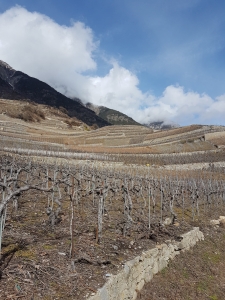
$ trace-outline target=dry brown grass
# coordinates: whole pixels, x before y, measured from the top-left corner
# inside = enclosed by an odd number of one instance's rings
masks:
[[[97,153],[120,154],[144,154],[177,153],[184,152],[203,151],[212,150],[216,148],[211,144],[203,142],[195,143],[186,143],[184,144],[176,143],[148,146],[131,146],[109,147],[100,145],[104,142],[104,139],[95,139],[90,140],[90,145],[88,145],[88,140],[83,137],[79,138],[79,145],[72,145],[73,140],[68,140],[68,147],[72,150],[76,151],[93,152]]]
[[[171,262],[168,267],[164,269],[161,273],[157,274],[150,283],[146,285],[136,300],[150,300],[175,299],[180,300],[184,299],[213,300],[221,300],[225,298],[225,250],[225,228],[214,229],[216,228],[207,228],[202,228],[205,234],[205,240],[200,242],[189,252],[182,253]]]
[[[82,123],[75,118],[69,118],[71,119],[66,119],[65,122],[68,126],[68,128],[73,128],[75,126],[80,126],[81,124]]]
[[[212,138],[211,143],[213,143],[215,145],[220,146],[225,145],[225,137],[221,137],[213,139]]]
[[[40,121],[45,119],[45,114],[43,110],[36,105],[35,105],[31,103],[28,103],[24,105],[19,106],[21,107],[15,106],[14,105],[14,109],[7,110],[6,114],[10,117],[13,118],[15,118],[23,120],[27,122],[40,122]]]
[[[70,149],[74,151],[89,152],[99,153],[118,154],[133,154],[137,153],[138,154],[149,154],[147,153],[154,154],[158,152],[156,151],[155,151],[153,147],[128,147],[115,147],[117,148],[109,147],[104,147],[96,145],[89,145],[91,146],[85,145],[71,145],[71,144],[67,147]],[[103,140],[98,140],[99,143],[103,142],[101,141]]]

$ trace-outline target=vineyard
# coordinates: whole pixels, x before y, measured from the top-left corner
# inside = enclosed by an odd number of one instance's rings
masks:
[[[0,99],[0,189],[1,193],[0,206],[0,299],[77,299],[86,299],[100,288],[111,274],[117,274],[123,267],[125,262],[150,249],[166,241],[180,240],[180,235],[198,225],[201,229],[208,228],[209,220],[225,214],[225,161],[224,140],[225,126],[193,125],[158,132],[143,126],[109,126],[101,128],[92,128],[67,115],[64,110],[53,108],[43,105],[37,106],[25,101],[9,101]],[[33,112],[33,122],[28,122],[25,117],[29,117],[30,107]]]
[[[138,253],[168,239],[179,239],[179,235],[204,219],[218,215],[225,211],[225,168],[222,164],[215,164],[211,162],[218,154],[209,154],[209,163],[207,168],[196,170],[169,170],[138,164],[124,163],[114,157],[94,157],[90,159],[72,160],[67,157],[62,160],[53,157],[40,159],[30,156],[23,156],[15,154],[1,154],[1,177],[0,186],[2,198],[0,204],[0,242],[2,250],[0,269],[1,283],[8,288],[1,291],[1,299],[6,299],[10,293],[15,296],[20,295],[26,299],[33,297],[45,299],[82,299],[94,292],[102,285],[105,279],[105,274],[117,272],[124,262]],[[224,152],[221,153],[217,161],[224,161]],[[149,158],[145,158],[147,163],[152,163]]]

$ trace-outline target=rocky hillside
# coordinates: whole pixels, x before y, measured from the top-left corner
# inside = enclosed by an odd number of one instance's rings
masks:
[[[93,105],[92,103],[87,103],[85,106],[90,109],[92,110],[100,117],[113,125],[141,125],[130,117],[116,110],[115,110],[102,106]]]
[[[0,77],[0,98],[9,99],[21,99],[21,97],[18,93],[13,90],[11,85]]]
[[[57,91],[47,84],[22,72],[14,70],[14,69],[4,62],[0,60],[0,97],[5,99],[18,100],[29,99],[39,104],[49,105],[57,108],[64,107],[68,112],[71,117],[75,117],[90,126],[95,124],[99,127],[110,125],[110,123],[98,116],[91,110],[79,103],[79,101],[75,101],[63,95]]]

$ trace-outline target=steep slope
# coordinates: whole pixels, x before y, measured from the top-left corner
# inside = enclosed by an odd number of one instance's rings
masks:
[[[110,123],[114,125],[141,125],[130,117],[116,110],[112,109],[102,106],[93,105],[92,103],[88,103],[87,102],[86,107],[92,110],[100,117]]]
[[[99,127],[110,125],[110,123],[104,120],[98,116],[91,110],[85,107],[78,102],[66,97],[57,91],[47,84],[35,78],[31,77],[24,73],[13,69],[9,65],[2,61],[0,61],[0,80],[1,78],[0,87],[0,93],[2,98],[10,99],[14,100],[23,99],[29,99],[37,103],[42,104],[53,106],[59,108],[60,106],[66,108],[69,113],[70,117],[75,117],[84,122],[90,126],[95,124]]]
[[[12,87],[9,83],[4,80],[0,78],[0,98],[9,99],[13,99],[18,100],[16,99],[21,99],[21,95],[20,95],[12,89]]]

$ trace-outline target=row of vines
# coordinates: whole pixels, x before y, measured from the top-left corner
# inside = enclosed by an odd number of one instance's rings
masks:
[[[84,161],[73,165],[69,164],[60,165],[54,164],[43,164],[10,156],[0,156],[0,189],[1,193],[0,208],[0,246],[2,241],[7,214],[7,209],[10,205],[17,211],[20,201],[28,191],[35,190],[46,199],[45,212],[48,219],[48,225],[53,231],[55,226],[60,226],[60,221],[63,214],[69,215],[70,223],[68,230],[71,236],[70,257],[74,257],[74,233],[76,226],[77,214],[83,211],[85,216],[84,222],[95,231],[96,242],[101,243],[104,239],[104,230],[116,230],[118,234],[125,236],[133,233],[142,231],[150,234],[156,223],[163,227],[166,218],[170,218],[171,223],[188,218],[193,220],[211,210],[215,209],[219,210],[225,206],[225,178],[224,169],[187,173],[152,173],[149,168],[136,168],[127,166],[99,165],[93,162],[85,163]]]
[[[105,152],[92,152],[93,149],[90,148],[88,152],[84,151],[78,151],[74,151],[70,149],[63,149],[56,146],[42,146],[35,144],[31,147],[23,147],[18,146],[19,144],[17,142],[17,147],[11,146],[8,147],[6,142],[4,145],[1,145],[0,149],[5,152],[23,155],[34,156],[59,157],[69,159],[94,160],[110,161],[119,162],[127,164],[140,164],[161,165],[169,165],[200,163],[204,163],[225,162],[225,152],[223,149],[219,150],[203,151],[190,152],[169,154],[138,154],[120,153],[119,148],[117,154],[112,154]]]

